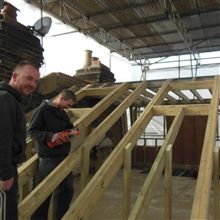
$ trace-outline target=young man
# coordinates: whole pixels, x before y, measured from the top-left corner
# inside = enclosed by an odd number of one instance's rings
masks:
[[[28,130],[29,134],[36,139],[39,158],[39,165],[38,169],[39,173],[39,179],[42,180],[68,155],[71,146],[70,142],[62,143],[59,133],[63,131],[68,129],[72,129],[73,125],[70,121],[64,109],[71,107],[76,101],[75,94],[70,90],[64,90],[52,101],[43,101],[41,104],[33,113]],[[73,178],[71,173],[63,181],[56,190],[55,195],[57,204],[56,219],[61,219],[62,217],[68,209],[73,196]],[[36,211],[32,216],[32,220],[37,220],[48,219],[48,211],[51,195],[46,200]],[[56,142],[58,144],[54,147],[50,147],[49,148],[48,141]]]
[[[0,215],[1,213],[0,219],[14,220],[18,220],[17,199],[18,188],[17,175],[17,164],[23,162],[25,158],[25,149],[26,129],[26,125],[25,116],[21,105],[22,95],[28,96],[34,91],[38,83],[40,77],[38,67],[28,61],[22,61],[14,68],[11,79],[9,83],[1,82],[0,85],[0,150]]]

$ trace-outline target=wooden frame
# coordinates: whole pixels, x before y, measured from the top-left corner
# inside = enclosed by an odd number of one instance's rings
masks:
[[[23,192],[19,206],[19,215],[20,219],[29,219],[33,212],[56,187],[74,167],[80,164],[82,168],[81,172],[82,190],[65,215],[63,219],[83,219],[88,218],[92,209],[111,183],[123,164],[125,169],[124,176],[125,185],[124,192],[124,210],[123,219],[137,219],[141,216],[143,207],[146,209],[150,201],[154,187],[162,174],[163,169],[166,167],[166,188],[165,199],[167,202],[165,206],[165,215],[167,219],[172,219],[172,203],[170,196],[172,187],[170,183],[172,167],[172,147],[183,119],[185,115],[208,115],[208,119],[196,188],[191,216],[191,219],[207,219],[209,207],[211,184],[213,169],[213,162],[215,169],[215,177],[216,195],[219,193],[219,184],[217,180],[218,164],[217,150],[215,147],[215,139],[217,123],[217,115],[219,103],[219,94],[220,76],[206,78],[198,79],[157,81],[114,84],[112,87],[107,84],[94,88],[90,85],[83,88],[77,92],[77,99],[79,100],[87,96],[103,96],[102,100],[92,108],[82,111],[82,115],[78,112],[80,117],[75,123],[81,130],[85,129],[107,109],[111,104],[118,104],[117,108],[101,123],[89,134],[85,132],[78,142],[78,147],[43,181],[31,192],[22,188]],[[130,171],[130,154],[138,139],[152,118],[155,115],[176,116],[163,144],[156,158],[134,206],[130,207],[129,197],[130,185],[129,187]],[[111,127],[117,119],[121,117],[128,108],[136,108],[141,105],[145,110],[139,114],[135,114],[131,111],[132,126],[127,132],[91,180],[88,183],[89,152]],[[19,180],[21,187],[27,185],[29,177],[34,176],[34,165],[38,157],[34,156],[19,168]],[[211,103],[206,101],[197,90],[206,89],[212,91]],[[181,90],[188,90],[192,92],[195,97],[194,101],[190,100]],[[216,196],[214,201],[215,205],[215,216],[219,216],[218,209],[219,204]],[[172,90],[179,97],[179,101],[167,93]],[[148,92],[147,89],[154,91],[155,94]],[[213,160],[213,152],[215,148],[215,155]]]

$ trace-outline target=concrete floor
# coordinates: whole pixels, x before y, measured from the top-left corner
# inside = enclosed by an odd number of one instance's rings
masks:
[[[123,219],[122,214],[122,203],[123,179],[122,172],[121,170],[109,188],[104,195],[98,202],[94,209],[89,218],[91,220],[119,220]],[[172,220],[185,220],[190,219],[191,208],[192,206],[193,196],[195,188],[196,180],[190,177],[180,177],[174,176],[172,179],[173,194],[172,198],[173,202]],[[164,219],[164,181],[163,176],[160,182],[155,191],[148,210],[143,213],[140,219],[160,220]],[[141,172],[141,170],[132,170],[132,190],[131,194],[132,206],[136,200],[138,193],[142,186],[144,182],[147,175],[146,173]],[[213,207],[213,202],[211,198],[209,219],[213,219]],[[77,190],[79,183],[79,178],[76,178],[75,184],[76,192]]]

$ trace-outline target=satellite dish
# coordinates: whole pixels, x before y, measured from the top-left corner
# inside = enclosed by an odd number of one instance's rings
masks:
[[[38,36],[43,37],[48,33],[50,29],[52,24],[52,20],[51,18],[46,16],[47,17],[43,17],[39,19],[35,22],[34,26],[28,26],[28,28],[30,28],[33,34],[37,35]]]

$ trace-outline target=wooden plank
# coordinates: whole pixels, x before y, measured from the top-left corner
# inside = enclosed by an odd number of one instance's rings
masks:
[[[146,97],[139,95],[136,100],[134,104],[135,105],[146,105],[149,101]],[[114,104],[116,105],[120,105],[120,103],[124,101],[127,97],[128,96],[134,91],[127,90],[129,91],[127,91],[121,96],[119,98]]]
[[[200,89],[211,89],[213,85],[213,81],[212,79],[210,80],[198,80],[194,81],[196,80],[181,82],[172,82],[170,85],[171,90],[183,90]]]
[[[191,102],[190,101],[190,100],[185,94],[180,91],[176,90],[177,91],[171,91],[174,93],[187,103]]]
[[[208,115],[209,113],[209,109],[210,109],[208,104],[193,104],[189,105],[174,105],[154,106],[153,109],[154,115],[172,116],[176,115],[178,111],[182,108],[184,108],[184,113],[186,116],[201,115]]]
[[[40,205],[56,188],[62,181],[73,169],[80,162],[80,158],[81,152],[79,148],[77,151],[70,155],[65,158],[48,176],[30,193],[25,197],[25,199],[20,202],[18,207],[19,213],[19,219],[24,220],[28,220],[32,214]]]
[[[102,97],[107,95],[115,89],[116,88],[110,87],[101,87],[97,88],[89,88],[85,90],[86,96],[100,96]]]
[[[34,156],[33,156],[26,162],[18,168],[18,177],[19,185],[22,186],[28,182],[30,178],[34,176],[35,175],[35,171],[37,166],[38,157],[36,153]]]
[[[167,100],[173,104],[177,103],[177,100],[173,97],[171,95],[167,94],[166,97],[166,99],[169,99]],[[156,89],[152,89],[152,91],[156,92],[159,90]]]
[[[36,174],[38,158],[37,154],[36,154],[33,156],[26,162],[18,168],[18,174],[19,192],[19,201],[21,201],[28,195],[29,191],[29,187],[30,183],[29,182]]]
[[[84,114],[88,114],[91,109],[92,108],[71,108],[67,110],[67,113],[71,119],[73,117],[75,118],[79,118],[83,116]]]
[[[165,156],[165,203],[164,201],[165,209],[165,219],[167,220],[171,220],[172,218],[172,146],[171,144],[167,146]]]
[[[122,164],[124,148],[130,141],[133,147],[138,139],[153,116],[152,109],[153,105],[163,102],[164,98],[169,90],[169,86],[170,80],[167,80],[163,85],[156,95],[152,100],[147,106],[144,111],[135,122],[132,127],[123,138],[116,147],[97,172],[84,189],[80,194],[64,216],[63,219],[82,219],[88,216],[94,206],[111,182],[113,178],[119,170]]]
[[[136,103],[140,105],[142,103],[146,104],[150,102],[151,100],[143,95],[143,93],[147,90],[143,90],[139,95],[137,98],[136,102],[138,102]],[[133,92],[134,91],[130,91],[130,89],[127,93],[127,96]]]
[[[85,92],[87,88],[91,87],[92,84],[88,84],[90,85],[87,85],[78,91],[76,92],[73,90],[75,90],[75,86],[74,86],[70,88],[69,89],[73,91],[75,92],[76,97],[77,101],[79,101],[86,96],[86,92]]]
[[[100,115],[116,100],[128,89],[129,85],[129,83],[124,83],[117,87],[98,103],[91,109],[91,111],[80,118],[74,123],[77,125],[79,125],[84,127],[88,127],[88,125],[92,122]]]
[[[128,217],[130,213],[131,197],[130,192],[131,194],[131,161],[132,157],[131,153],[132,149],[131,147],[131,143],[127,143],[129,144],[124,148],[124,159],[123,176],[123,219],[126,220]]]
[[[147,91],[143,91],[142,94],[146,96],[148,98],[152,99],[154,96],[155,95]]]
[[[219,183],[219,147],[217,146],[215,146],[213,153],[213,168],[214,166],[213,175],[214,192],[214,219],[220,219],[220,208],[219,203],[220,197],[219,193],[220,188]]]
[[[197,99],[200,100],[201,103],[203,103],[203,99],[201,95],[195,90],[190,90]]]
[[[193,105],[189,104],[191,105],[186,105],[184,108],[184,114],[187,116],[205,116],[209,114],[210,110],[210,106],[207,104],[194,104],[196,105],[191,104]]]
[[[145,89],[148,83],[144,82],[143,83],[139,85],[140,86],[136,88],[133,93],[132,93],[115,109],[99,126],[94,129],[82,144],[81,146],[82,150],[82,154],[81,175],[81,185],[83,188],[86,184],[88,179],[89,171],[89,153],[93,146],[95,146],[98,142],[102,140],[105,134],[114,124],[123,114],[129,106],[135,102],[141,91]]]
[[[168,101],[174,104],[177,103],[178,100],[177,100],[173,97],[171,95],[167,94],[166,99],[167,97]]]
[[[26,141],[26,147],[25,151],[26,159],[28,159],[32,157],[34,153],[33,149],[34,151],[35,141],[29,138],[27,138]]]
[[[65,177],[67,173],[71,172],[74,166],[78,165],[80,161],[81,153],[80,149],[77,150],[72,152],[71,153],[58,167],[54,169],[55,170],[50,174],[55,176],[50,176],[50,175],[41,182],[19,205],[19,214],[21,219],[28,219],[30,216],[48,196],[57,186]],[[114,90],[112,94],[111,93],[109,97],[112,101],[112,99],[117,98],[118,94],[114,94],[118,92],[119,94],[123,92],[123,91],[127,89],[128,85],[129,84],[125,83],[120,86]],[[97,105],[92,109],[93,111],[93,117],[98,117],[103,111],[103,105]],[[106,101],[101,103],[105,105],[104,107],[106,108],[106,106],[111,104],[111,101],[108,102],[108,100],[103,100]],[[78,125],[82,127],[80,124],[84,120],[78,120]],[[27,207],[32,207],[27,212]],[[88,117],[84,117],[85,121]],[[79,142],[78,145],[79,146],[81,142]],[[34,202],[33,198],[36,198]],[[86,125],[88,122],[88,120],[85,124]]]
[[[173,145],[177,135],[182,123],[184,117],[184,113],[182,109],[177,115],[173,121],[173,122],[161,147],[154,162],[145,182],[142,188],[139,193],[128,220],[131,220],[140,219],[141,211],[143,210],[147,211],[146,210],[149,205],[152,196],[153,190],[161,175],[165,166],[165,151],[168,145]]]
[[[211,182],[213,167],[213,150],[215,145],[215,141],[217,124],[217,118],[219,103],[220,81],[220,77],[216,76],[214,81],[213,90],[213,94],[210,107],[211,110],[208,116],[208,119],[206,129],[202,152],[200,164],[198,177],[195,192],[192,210],[191,217],[191,219],[207,219],[208,217],[209,202],[210,198]]]

